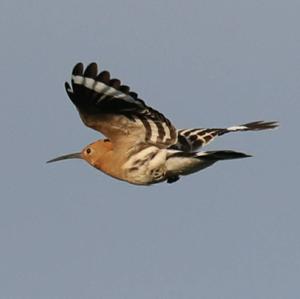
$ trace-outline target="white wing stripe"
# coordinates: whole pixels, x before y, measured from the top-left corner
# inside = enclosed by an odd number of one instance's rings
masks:
[[[186,129],[184,130],[177,130],[178,134],[183,135],[191,129]]]
[[[199,129],[201,130],[198,130],[194,132],[191,134],[190,135],[190,136],[194,135],[198,135],[200,133],[204,131],[204,129]]]
[[[151,136],[150,140],[154,143],[158,142],[157,141],[157,139],[159,135],[158,128],[156,124],[152,120],[148,119],[147,120],[147,121],[149,124],[151,128]]]
[[[89,89],[93,90],[98,93],[102,93],[106,96],[111,96],[117,98],[123,99],[128,102],[138,104],[136,105],[140,105],[142,104],[129,95],[127,95],[116,89],[107,85],[104,83],[99,81],[95,81],[94,79],[81,76],[77,75],[73,75],[72,77],[72,81],[76,84],[82,85]]]
[[[162,122],[163,130],[164,128],[165,135],[163,139],[163,142],[165,142],[169,139],[171,139],[170,130],[168,126],[167,126],[165,122]]]
[[[83,77],[84,81],[83,80],[83,85],[89,89],[93,89],[93,88],[95,84],[95,80],[91,78]]]
[[[72,75],[72,81],[76,84],[78,84],[82,85],[84,80],[84,77],[80,76],[76,76]]]

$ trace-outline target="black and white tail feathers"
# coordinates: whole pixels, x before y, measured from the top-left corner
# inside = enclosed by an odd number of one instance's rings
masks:
[[[172,149],[180,150],[186,152],[191,152],[196,150],[208,144],[218,136],[220,136],[230,132],[249,131],[258,131],[277,128],[278,124],[276,121],[264,122],[266,121],[256,121],[240,125],[228,127],[229,128],[211,128],[207,129],[203,128],[189,129],[181,129],[177,131],[178,140],[176,144],[172,146]]]

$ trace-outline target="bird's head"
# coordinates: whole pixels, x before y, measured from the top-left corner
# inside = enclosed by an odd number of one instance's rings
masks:
[[[76,158],[78,159],[82,159],[86,161],[91,165],[97,167],[97,162],[99,161],[100,162],[103,157],[108,151],[112,150],[112,146],[111,142],[107,139],[103,140],[99,140],[90,144],[83,148],[81,152],[73,153],[60,156],[50,160],[46,163],[50,163],[63,160]]]

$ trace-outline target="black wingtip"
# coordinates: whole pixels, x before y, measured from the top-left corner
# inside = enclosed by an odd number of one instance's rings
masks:
[[[221,156],[224,155],[224,159],[232,159],[247,158],[252,157],[252,155],[241,152],[239,152],[228,150],[224,150],[226,151],[221,151]]]
[[[109,83],[109,85],[118,90],[119,90],[121,85],[121,81],[118,79],[117,79],[113,78],[115,79],[111,79]]]
[[[95,78],[97,75],[98,71],[98,67],[96,63],[94,62],[93,62],[89,64],[86,68],[83,75],[86,77],[91,78]]]
[[[219,151],[207,151],[206,154],[208,155],[200,155],[199,158],[204,159],[210,160],[211,159],[216,160],[220,160],[235,159],[252,157],[253,156],[242,152],[238,152],[230,150],[221,150]]]
[[[73,75],[81,75],[83,74],[83,70],[84,68],[83,63],[80,62],[76,64],[73,69],[72,74]]]
[[[67,92],[67,93],[72,92],[72,90],[70,84],[67,82],[65,82],[65,88]]]
[[[72,89],[69,83],[67,82],[65,82],[65,89],[68,95],[72,102],[76,105],[77,103],[77,101]]]
[[[253,157],[253,155],[242,153],[244,155],[242,155],[238,158],[249,158]]]
[[[121,85],[119,89],[120,91],[126,94],[129,94],[130,90],[130,87],[126,85]]]
[[[110,79],[110,75],[109,71],[105,70],[101,72],[100,73],[97,77],[96,80],[104,83],[108,85],[109,85]]]

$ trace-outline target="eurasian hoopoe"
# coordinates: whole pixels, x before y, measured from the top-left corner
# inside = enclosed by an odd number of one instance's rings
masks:
[[[105,135],[109,139],[99,140],[85,147],[81,152],[66,155],[47,161],[51,162],[73,158],[83,159],[96,168],[113,177],[136,185],[148,185],[164,181],[171,183],[177,181],[181,175],[187,175],[205,168],[220,160],[250,157],[246,154],[229,150],[197,152],[194,151],[207,144],[218,136],[231,132],[244,131],[258,131],[277,127],[277,122],[270,122],[258,121],[230,127],[225,129],[220,128],[208,129],[185,129],[177,130],[164,115],[148,106],[126,85],[122,85],[119,79],[110,79],[109,71],[103,71],[98,74],[97,63],[92,63],[84,70],[82,63],[78,63],[73,69],[71,82],[72,88],[66,81],[65,86],[67,93],[79,112],[81,118],[85,125],[98,131]]]

